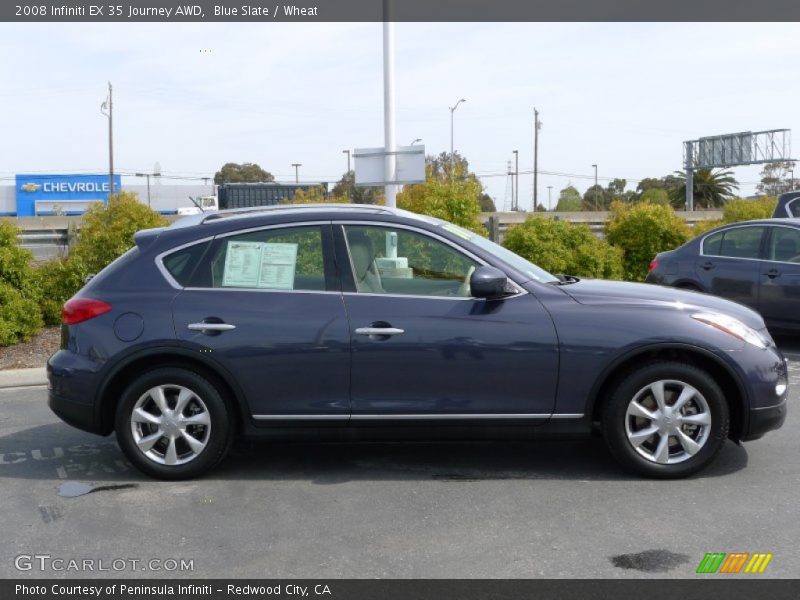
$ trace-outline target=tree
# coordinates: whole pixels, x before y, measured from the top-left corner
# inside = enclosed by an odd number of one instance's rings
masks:
[[[333,193],[328,196],[322,186],[317,186],[305,191],[302,189],[297,189],[291,199],[283,202],[283,204],[310,204],[333,203],[346,203],[350,201],[344,196],[338,196]]]
[[[639,196],[637,200],[638,202],[642,202],[661,205],[669,205],[670,203],[668,192],[664,188],[650,187],[643,191]]]
[[[239,164],[230,162],[223,165],[219,171],[217,171],[214,177],[214,183],[218,185],[226,183],[253,183],[274,181],[274,176],[254,163],[243,163]]]
[[[795,161],[786,161],[765,164],[761,172],[761,180],[756,189],[761,194],[768,196],[776,196],[794,189],[794,183],[793,170],[795,165]]]
[[[583,197],[582,210],[589,211],[598,211],[607,210],[610,203],[611,199],[608,193],[603,187],[599,185],[594,185],[587,189]]]
[[[481,183],[474,176],[470,177],[460,165],[453,170],[453,178],[446,177],[441,169],[437,175],[435,165],[430,162],[426,167],[426,183],[406,186],[402,192],[397,195],[397,203],[398,207],[418,213],[433,216],[456,224],[485,236],[486,232],[480,221],[481,208],[479,202],[480,195],[483,191]]]
[[[728,200],[735,196],[734,191],[738,189],[738,183],[734,177],[732,171],[713,171],[709,169],[697,169],[693,175],[693,192],[695,208],[716,208],[721,206]],[[685,204],[686,184],[686,175],[682,172],[676,172],[675,175],[678,185],[669,190],[670,200],[674,208],[683,208]]]
[[[507,233],[503,245],[517,254],[524,257],[550,272],[589,277],[611,279],[620,279],[622,275],[622,252],[596,237],[586,224],[573,224],[565,220],[556,220],[541,216],[530,215],[524,223],[511,227]]]
[[[493,199],[489,195],[485,193],[481,193],[479,197],[479,204],[481,208],[481,212],[496,212],[496,206]]]
[[[576,212],[582,210],[582,199],[579,191],[572,185],[569,185],[559,192],[559,196],[555,211],[570,212]]]
[[[383,204],[383,188],[355,186],[355,172],[351,170],[343,175],[341,179],[335,184],[332,190],[332,195],[343,198],[345,202],[351,202],[361,204]]]
[[[647,275],[649,262],[660,252],[673,249],[687,241],[690,236],[690,231],[685,221],[677,215],[671,206],[663,206],[646,203],[626,204],[616,201],[611,207],[610,219],[606,224],[606,240],[612,245],[622,249],[625,280],[643,281]]]

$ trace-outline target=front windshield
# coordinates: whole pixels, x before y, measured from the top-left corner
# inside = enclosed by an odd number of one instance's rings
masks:
[[[560,281],[555,276],[518,255],[503,247],[475,233],[450,223],[442,222],[440,226],[445,230],[458,236],[474,244],[489,253],[495,256],[515,269],[527,275],[532,279],[542,283],[550,283]]]

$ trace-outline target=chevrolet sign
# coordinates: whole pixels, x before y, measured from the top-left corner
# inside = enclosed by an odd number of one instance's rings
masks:
[[[17,174],[16,178],[17,202],[16,216],[32,216],[38,213],[46,213],[53,210],[53,206],[57,204],[69,214],[71,203],[75,211],[82,212],[88,201],[106,201],[111,190],[108,174]],[[121,183],[120,175],[116,175],[114,179],[114,190],[119,190]]]

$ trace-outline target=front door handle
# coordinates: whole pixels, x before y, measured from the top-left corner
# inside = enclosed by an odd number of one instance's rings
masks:
[[[769,279],[774,279],[780,276],[780,271],[779,273],[778,269],[773,268],[766,272],[767,277],[771,278]]]
[[[391,327],[363,327],[355,329],[355,333],[359,335],[374,336],[392,336],[405,333],[403,329]]]
[[[210,331],[219,332],[232,330],[236,328],[236,326],[231,324],[223,323],[209,323],[201,322],[199,323],[192,323],[187,326],[188,329],[194,331]]]

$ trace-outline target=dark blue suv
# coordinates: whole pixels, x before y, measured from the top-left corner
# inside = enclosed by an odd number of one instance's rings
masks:
[[[197,476],[220,462],[235,437],[297,437],[336,440],[388,438],[507,438],[602,433],[614,457],[641,475],[666,478],[686,476],[709,464],[727,438],[750,441],[782,425],[786,415],[787,367],[758,314],[739,304],[700,294],[650,285],[588,280],[552,275],[481,236],[440,220],[379,206],[315,205],[214,213],[188,217],[166,228],[142,231],[134,237],[137,245],[93,278],[63,309],[63,348],[49,359],[50,406],[66,423],[105,436],[115,431],[121,449],[138,468],[155,477],[173,479]]]

